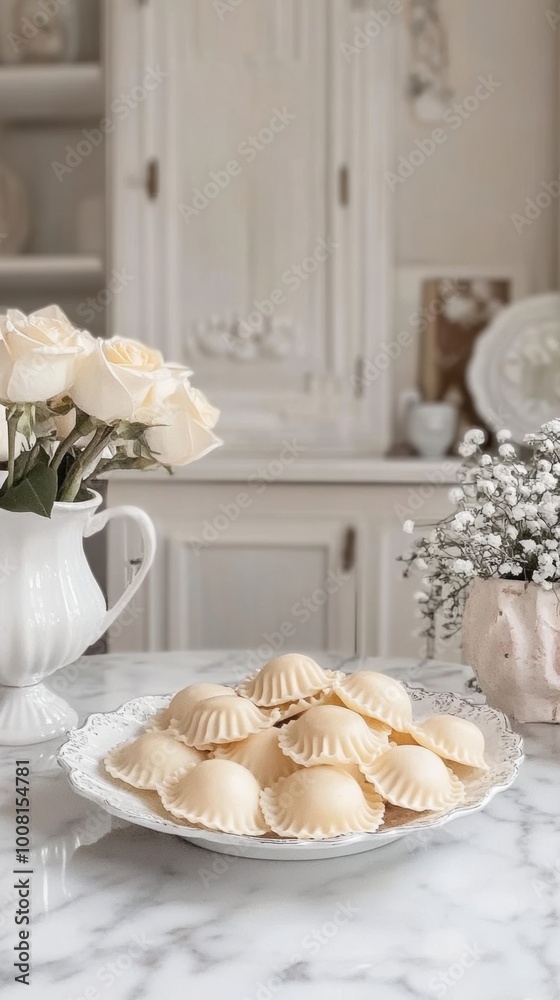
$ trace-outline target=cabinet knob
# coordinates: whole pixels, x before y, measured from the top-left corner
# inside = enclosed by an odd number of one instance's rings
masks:
[[[356,555],[356,538],[357,534],[355,528],[351,526],[347,528],[344,541],[342,556],[342,568],[343,572],[348,573],[352,571],[355,567]]]
[[[149,160],[146,166],[145,187],[149,200],[155,200],[159,193],[159,162],[156,158]]]

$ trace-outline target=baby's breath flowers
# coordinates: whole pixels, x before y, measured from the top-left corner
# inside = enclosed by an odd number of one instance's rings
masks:
[[[411,552],[401,558],[406,563],[405,576],[414,568],[421,571],[425,589],[414,594],[426,623],[424,635],[435,639],[436,615],[440,618],[444,634],[451,635],[459,630],[470,581],[474,578],[498,578],[531,582],[549,591],[560,582],[560,418],[543,425],[538,433],[525,437],[525,444],[533,449],[532,459],[523,461],[510,441],[511,433],[504,429],[497,434],[498,456],[480,451],[486,437],[481,429],[469,430],[458,449],[466,460],[458,474],[459,485],[451,490],[449,496],[457,510],[434,528],[428,536],[416,541]],[[408,520],[402,527],[411,534],[415,524]]]

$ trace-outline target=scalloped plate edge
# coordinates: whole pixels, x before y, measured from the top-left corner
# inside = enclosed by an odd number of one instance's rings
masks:
[[[84,788],[79,779],[85,774],[79,763],[85,749],[89,747],[92,727],[100,722],[104,726],[114,717],[140,726],[158,708],[166,706],[173,695],[152,695],[135,698],[107,713],[91,713],[81,727],[69,731],[57,755],[58,763],[66,773],[71,787],[82,797],[97,804],[106,812],[126,822],[162,833],[173,835],[207,849],[246,857],[308,860],[339,856],[378,848],[406,836],[439,829],[455,819],[480,811],[500,792],[510,787],[516,779],[524,758],[522,737],[512,729],[507,716],[502,712],[483,703],[476,703],[453,692],[435,692],[405,685],[414,702],[436,697],[451,705],[459,703],[494,718],[501,733],[508,737],[510,753],[507,759],[507,775],[490,787],[478,801],[458,807],[444,814],[371,833],[351,834],[319,841],[304,841],[286,838],[241,837],[176,823],[155,815],[144,818],[132,814],[125,809],[106,801],[101,784],[95,788]],[[99,755],[94,752],[87,756],[90,761],[99,761]],[[289,848],[289,858],[283,852]]]

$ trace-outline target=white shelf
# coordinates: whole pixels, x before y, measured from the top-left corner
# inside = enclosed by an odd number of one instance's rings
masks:
[[[78,255],[43,254],[39,255],[23,254],[10,256],[0,256],[0,288],[32,290],[36,288],[64,288],[69,290],[74,288],[83,289],[100,287],[104,279],[104,268],[102,259],[96,256]]]
[[[102,69],[99,63],[75,63],[77,64],[0,66],[0,119],[11,121],[86,120],[90,117],[102,117],[104,112],[104,82]]]

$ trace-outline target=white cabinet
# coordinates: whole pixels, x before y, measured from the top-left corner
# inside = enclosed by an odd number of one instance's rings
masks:
[[[228,7],[205,0],[126,0],[109,6],[112,78],[116,89],[129,89],[151,71],[154,85],[112,136],[114,265],[135,277],[113,301],[112,326],[160,347],[168,358],[187,364],[223,412],[222,431],[229,444],[241,448],[256,442],[272,451],[287,433],[296,433],[304,446],[382,454],[388,443],[387,376],[380,371],[371,383],[357,376],[389,335],[392,200],[383,176],[391,159],[390,127],[393,27],[391,23],[352,60],[342,47],[372,10],[349,0],[247,0]]]
[[[287,500],[281,487],[270,487],[266,498],[253,497],[241,483],[208,488],[184,484],[159,484],[142,490],[142,505],[155,519],[159,536],[158,562],[136,605],[115,628],[111,637],[112,649],[245,648],[266,656],[268,650],[311,649],[356,649],[356,528],[347,519],[317,512],[301,490]],[[116,530],[110,544],[110,593],[114,598],[125,583],[123,568],[139,557],[139,539]],[[135,491],[122,480],[110,486],[110,503],[130,501]]]
[[[199,482],[179,477],[171,481],[146,475],[143,480],[118,475],[109,483],[109,504],[139,502],[155,520],[160,540],[156,565],[133,607],[113,629],[109,644],[114,651],[210,648],[240,648],[264,658],[276,649],[329,650],[372,655],[423,657],[426,643],[418,637],[417,605],[411,595],[421,587],[421,580],[402,580],[402,565],[396,558],[409,546],[410,537],[402,533],[403,510],[416,517],[419,531],[450,511],[446,486],[428,486],[419,478],[419,484],[272,482],[259,492],[253,481]],[[125,585],[125,567],[140,557],[139,541],[133,534],[123,535],[119,525],[110,540],[110,596],[113,601]],[[436,650],[452,660],[461,657],[457,645]],[[419,497],[421,491],[426,497],[416,514],[410,507],[410,496]]]

